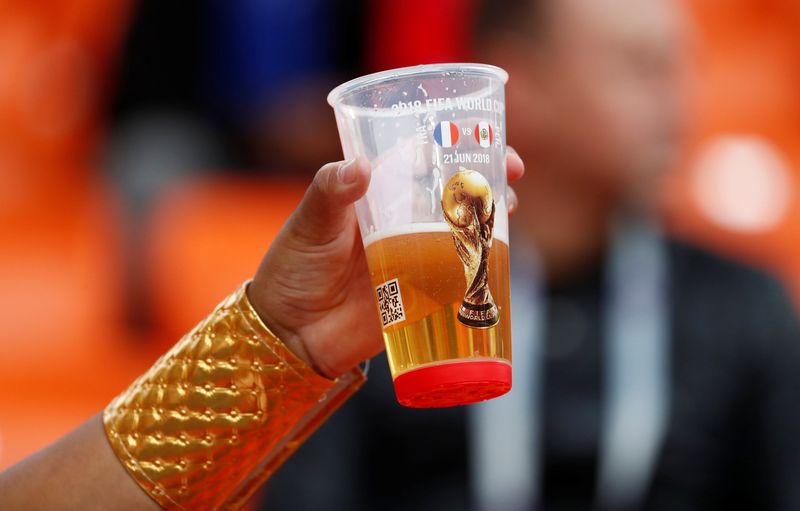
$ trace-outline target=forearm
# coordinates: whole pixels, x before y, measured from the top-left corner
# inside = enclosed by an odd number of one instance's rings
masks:
[[[232,295],[106,408],[102,421],[99,416],[66,437],[0,476],[0,509],[165,509],[237,509],[339,404],[359,387],[364,378],[357,369],[334,381],[322,377],[271,334],[250,305],[243,288]]]
[[[80,509],[86,511],[100,510],[137,511],[156,510],[160,508],[136,483],[128,474],[112,450],[104,433],[101,415],[98,414],[66,436],[0,474],[0,510],[12,511]]]

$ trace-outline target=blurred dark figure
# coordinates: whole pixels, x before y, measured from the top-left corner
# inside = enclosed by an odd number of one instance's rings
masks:
[[[794,310],[778,283],[766,275],[662,235],[654,218],[660,179],[679,156],[682,140],[681,57],[684,40],[682,16],[673,3],[629,0],[485,1],[475,33],[479,59],[505,67],[511,76],[507,94],[508,130],[528,167],[528,176],[518,187],[521,207],[512,225],[512,296],[514,323],[514,390],[506,397],[477,406],[438,410],[405,410],[394,402],[388,368],[382,356],[372,367],[370,383],[277,474],[265,491],[265,509],[433,510],[456,509],[522,510],[651,509],[657,510],[800,509],[800,330]]]
[[[128,219],[125,231],[125,290],[128,324],[148,337],[162,336],[169,340],[192,323],[183,320],[210,306],[215,298],[198,300],[198,306],[182,307],[161,290],[159,272],[173,264],[186,240],[195,245],[203,243],[195,231],[181,240],[168,231],[170,225],[187,234],[192,226],[163,206],[181,199],[212,218],[231,218],[219,216],[232,187],[248,180],[249,189],[261,188],[265,202],[269,202],[270,179],[305,185],[321,161],[335,161],[342,156],[334,119],[324,98],[330,89],[361,66],[360,34],[341,28],[358,21],[360,2],[349,0],[240,0],[221,2],[205,0],[187,5],[147,0],[137,2],[130,30],[121,52],[118,85],[109,113],[110,128],[104,150],[106,170],[124,196]],[[217,270],[214,283],[204,282],[209,298],[241,278],[233,264],[233,271]],[[231,241],[228,251],[256,260],[262,248]],[[200,182],[215,190],[208,199],[192,187]],[[274,208],[275,214],[261,219],[268,225],[273,215],[282,224],[282,209]],[[220,262],[209,255],[204,263],[219,267]],[[213,226],[200,232],[214,238]],[[241,206],[242,215],[248,221],[248,207]],[[174,243],[159,243],[160,239],[175,239]],[[228,202],[248,203],[244,198]],[[176,263],[185,269],[185,260]],[[239,219],[229,221],[242,226]]]
[[[109,156],[112,171],[130,188],[144,192],[177,175],[224,168],[229,171],[303,171],[308,178],[318,162],[337,159],[341,152],[329,106],[320,99],[346,76],[357,72],[361,57],[359,33],[341,28],[359,22],[360,2],[351,0],[271,0],[201,1],[188,6],[145,0],[138,2],[135,19],[124,47],[119,85],[112,111],[114,128]]]

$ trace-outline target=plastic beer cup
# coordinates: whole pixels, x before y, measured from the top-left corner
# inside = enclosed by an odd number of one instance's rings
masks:
[[[369,191],[355,205],[397,398],[401,404],[413,407],[441,407],[471,403],[500,396],[511,389],[511,331],[509,295],[509,253],[505,155],[506,148],[504,87],[508,74],[498,67],[478,64],[437,64],[390,70],[358,78],[336,87],[327,98],[334,109],[345,157],[365,156],[373,168]]]

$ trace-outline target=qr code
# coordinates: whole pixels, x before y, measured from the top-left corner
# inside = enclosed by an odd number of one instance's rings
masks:
[[[402,298],[399,287],[398,279],[395,278],[376,287],[377,299],[383,327],[385,327],[406,320]]]

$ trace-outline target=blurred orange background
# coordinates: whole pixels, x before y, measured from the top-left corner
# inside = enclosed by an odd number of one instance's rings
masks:
[[[249,172],[229,172],[210,161],[159,187],[143,211],[132,215],[125,189],[109,175],[101,155],[110,143],[113,123],[108,112],[125,70],[124,47],[139,5],[133,2],[99,2],[95,0],[0,1],[0,341],[0,470],[43,446],[97,412],[172,343],[241,282],[251,276],[266,248],[301,196],[314,166],[302,172],[276,161],[269,172],[252,171],[261,164],[259,159],[248,160]],[[673,172],[665,201],[668,226],[677,235],[777,272],[800,300],[800,68],[800,4],[792,0],[688,0],[686,5],[692,15],[691,143],[683,164]],[[456,27],[434,30],[437,16],[405,17],[421,0],[399,3],[386,0],[369,4],[364,16],[362,72],[430,62],[471,60],[467,32]],[[307,100],[328,119],[320,128],[320,155],[336,144],[335,127],[321,88],[312,88]],[[467,25],[470,11],[455,0],[441,1],[433,8],[461,12]],[[309,108],[299,102],[286,108]]]

